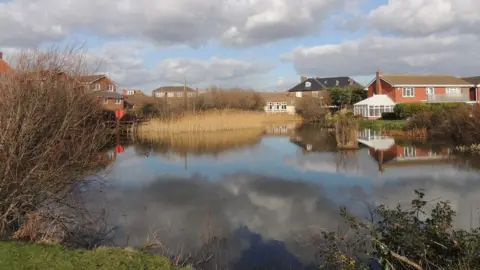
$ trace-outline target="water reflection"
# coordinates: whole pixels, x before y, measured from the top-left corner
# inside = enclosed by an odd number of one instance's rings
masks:
[[[458,212],[456,226],[466,228],[472,225],[479,225],[480,185],[478,173],[471,164],[480,164],[476,159],[468,160],[453,156],[447,145],[397,140],[364,130],[360,137],[362,147],[357,151],[336,151],[333,134],[313,126],[294,127],[285,126],[278,128],[271,128],[247,143],[234,143],[226,137],[218,143],[212,137],[202,142],[206,137],[189,137],[188,143],[174,146],[174,141],[148,142],[125,146],[125,151],[117,154],[104,185],[92,185],[85,195],[92,210],[99,209],[98,205],[107,205],[110,224],[121,226],[114,241],[120,246],[141,246],[152,234],[156,235],[163,245],[159,252],[169,254],[181,254],[201,262],[200,269],[308,269],[319,263],[314,247],[303,247],[300,240],[309,235],[311,225],[337,231],[340,220],[338,210],[340,205],[345,205],[356,214],[363,215],[367,203],[392,205],[398,202],[409,202],[415,188],[425,188],[429,199],[451,200],[453,208]],[[248,138],[229,133],[229,137]]]

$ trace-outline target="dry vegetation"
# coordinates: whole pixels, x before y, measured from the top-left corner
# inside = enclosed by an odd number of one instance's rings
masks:
[[[3,77],[0,83],[0,116],[0,235],[7,236],[19,229],[26,223],[28,216],[47,207],[58,209],[66,202],[66,198],[70,191],[85,181],[85,177],[98,167],[98,152],[105,144],[106,134],[102,121],[103,112],[97,98],[69,77],[63,77],[58,71],[62,71],[71,76],[87,74],[85,56],[81,50],[71,49],[65,51],[51,50],[46,52],[30,51],[19,54],[15,71]]]
[[[148,144],[153,151],[158,150],[164,152],[169,151],[182,154],[187,153],[197,155],[207,154],[212,155],[216,155],[222,152],[233,149],[242,147],[255,145],[260,141],[263,131],[258,129],[250,129],[248,130],[223,131],[212,133],[188,133],[172,134],[166,133],[142,134],[141,138],[143,144]]]
[[[146,124],[139,126],[138,131],[140,137],[149,137],[153,138],[159,133],[172,133],[195,132],[210,132],[247,129],[263,129],[268,125],[274,123],[283,123],[291,121],[302,121],[299,116],[284,114],[269,114],[262,112],[231,110],[211,110],[194,114],[187,114],[181,117],[168,119],[155,119]]]

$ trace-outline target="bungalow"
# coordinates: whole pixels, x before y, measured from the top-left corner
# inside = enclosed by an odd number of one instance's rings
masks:
[[[480,89],[480,76],[476,76],[474,77],[466,77],[462,78],[463,80],[468,82],[474,85],[470,90],[469,93],[470,100],[474,100],[478,101],[479,100],[478,96]]]
[[[311,78],[301,76],[301,82],[289,90],[287,91],[290,93],[295,93],[295,96],[299,98],[306,94],[315,97],[319,96],[320,91],[325,91],[329,89],[336,88],[363,88],[363,86],[351,78],[349,77],[340,77],[318,78],[319,77]]]
[[[429,103],[452,102],[461,102],[474,103],[478,102],[476,90],[472,88],[473,84],[459,78],[449,75],[384,75],[378,70],[375,79],[367,85],[368,98],[355,104],[354,105],[354,114],[363,116],[364,118],[377,119],[385,112],[392,112],[395,104],[400,103],[419,103],[424,102]],[[471,94],[472,90],[475,94]]]
[[[284,113],[295,114],[295,102],[296,98],[293,96],[289,96],[288,93],[282,92],[263,92],[258,94],[265,100],[265,105],[264,110],[268,113]]]
[[[152,91],[152,93],[153,97],[158,98],[183,98],[184,96],[185,91],[188,97],[195,97],[197,92],[197,91],[187,86],[186,87],[182,86],[164,86],[156,89]]]

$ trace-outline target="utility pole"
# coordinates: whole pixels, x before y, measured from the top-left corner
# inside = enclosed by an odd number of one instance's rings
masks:
[[[186,86],[186,76],[184,76],[184,103],[185,111],[189,110],[188,109],[187,97]]]

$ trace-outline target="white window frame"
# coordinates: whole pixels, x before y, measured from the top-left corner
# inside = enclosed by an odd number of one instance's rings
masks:
[[[160,92],[156,92],[155,95],[157,97],[162,97],[163,95],[164,94]]]
[[[167,97],[175,97],[175,93],[173,92],[167,92]]]
[[[449,87],[451,88],[446,88],[445,91],[446,95],[451,96],[457,96],[461,95],[462,91],[461,93],[461,88],[455,87]]]
[[[413,147],[408,146],[404,147],[404,157],[416,157],[416,147]]]
[[[103,103],[104,104],[108,104],[109,99],[108,98],[104,98]]]
[[[114,92],[114,88],[113,85],[107,85],[106,88],[106,90],[110,92]]]
[[[402,88],[402,97],[415,97],[415,88],[413,87],[406,87]]]
[[[118,104],[122,104],[122,99],[115,99],[115,104],[120,105]]]
[[[273,111],[273,107],[274,109],[273,104],[272,102],[271,102],[267,102],[267,111],[269,112]]]
[[[183,92],[177,92],[176,95],[176,97],[183,97]]]
[[[296,93],[296,97],[299,98],[303,97],[302,96],[302,92],[298,91],[299,92],[294,92]]]
[[[433,87],[427,87],[426,90],[426,94],[427,96],[434,95],[435,95],[435,88]]]
[[[127,93],[127,95],[134,95],[135,93],[135,91],[133,90],[128,90]],[[157,94],[157,93],[156,92],[156,94]]]
[[[101,89],[101,85],[99,84],[95,84],[94,90],[95,88],[96,91],[100,91]]]
[[[282,101],[281,106],[282,111],[287,111],[287,102],[283,102]]]

